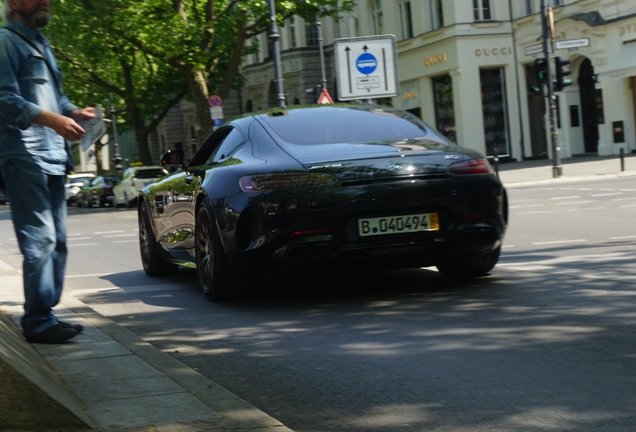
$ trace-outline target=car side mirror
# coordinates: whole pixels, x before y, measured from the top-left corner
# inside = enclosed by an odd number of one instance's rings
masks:
[[[187,169],[183,162],[184,158],[184,153],[182,149],[171,149],[163,153],[160,160],[160,165],[164,167],[170,168],[174,168]]]

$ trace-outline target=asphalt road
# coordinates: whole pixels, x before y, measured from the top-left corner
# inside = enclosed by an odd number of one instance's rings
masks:
[[[174,278],[150,279],[144,275],[139,262],[135,211],[122,209],[70,209],[67,292],[274,417],[295,431],[566,431],[636,431],[636,241],[636,185],[629,179],[552,186],[510,188],[510,226],[501,260],[490,276],[467,283],[449,282],[432,269],[318,278],[297,278],[256,286],[242,299],[228,303],[212,304],[196,289],[196,274],[183,270]],[[0,206],[1,259],[16,269],[21,267],[5,207]]]

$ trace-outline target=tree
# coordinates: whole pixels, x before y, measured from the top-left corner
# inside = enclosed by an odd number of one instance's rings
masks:
[[[168,112],[173,107],[188,93],[187,82],[182,73],[133,47],[121,36],[131,31],[127,8],[122,8],[120,1],[101,0],[97,2],[85,0],[59,0],[54,8],[55,18],[46,31],[64,73],[66,92],[77,105],[92,106],[102,101],[108,101],[108,94],[113,93],[116,105],[127,120],[127,126],[134,131],[140,157],[143,163],[148,165],[153,163],[148,146],[148,138]],[[143,33],[143,28],[137,28],[135,32]]]
[[[124,5],[132,22],[130,30],[144,29],[141,31],[127,31],[123,37],[135,48],[163,64],[169,65],[178,70],[186,77],[190,94],[195,107],[200,143],[214,128],[208,109],[208,98],[213,93],[225,98],[236,79],[241,61],[246,53],[246,41],[252,37],[267,30],[270,23],[270,15],[266,0],[120,0],[119,4]],[[352,10],[354,0],[278,0],[275,5],[277,22],[281,26],[287,18],[296,15],[312,19],[318,16],[338,16],[339,12]]]

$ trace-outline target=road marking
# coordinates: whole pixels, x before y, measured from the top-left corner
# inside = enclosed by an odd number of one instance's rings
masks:
[[[630,205],[625,205],[619,207],[621,208],[625,208],[636,207],[636,204],[632,204]]]
[[[83,246],[88,246],[99,245],[99,243],[88,243],[84,244],[69,244],[68,246],[76,247]]]
[[[629,197],[625,198],[622,198],[612,199],[612,201],[620,201],[635,200],[636,198],[636,197]]]
[[[523,212],[516,212],[515,214],[519,215],[526,214],[535,214],[548,213],[552,213],[556,212],[552,210],[550,211],[541,211]]]
[[[609,239],[613,240],[628,239],[632,239],[636,238],[636,235],[629,235],[631,236],[626,236],[610,237]]]
[[[117,241],[112,242],[114,243],[125,243],[136,242],[134,243],[138,242],[138,239],[133,239],[135,240],[129,240]]]
[[[578,243],[585,242],[588,240],[582,239],[578,239],[574,240],[570,240],[554,241],[543,242],[539,242],[531,243],[534,245],[542,245],[557,244],[574,243]]]
[[[593,194],[590,196],[595,197],[612,196],[619,195],[623,195],[623,193],[621,192],[614,192],[616,193],[611,193],[597,194]]]
[[[101,273],[99,274],[94,274],[74,275],[66,275],[65,278],[73,278],[92,277],[100,277],[112,275],[116,274],[118,273]]]
[[[591,201],[574,201],[572,202],[565,202],[555,203],[555,205],[562,205],[579,204],[585,204],[593,202]]]
[[[582,198],[579,196],[568,196],[566,197],[554,197],[549,199],[554,200],[558,200],[571,199],[575,199]]]
[[[107,234],[122,233],[126,231],[122,230],[116,230],[114,231],[99,232],[95,232],[92,234],[97,235]]]
[[[511,206],[508,208],[512,209],[521,208],[538,207],[542,207],[545,205],[543,204],[530,204],[528,205]]]
[[[66,293],[75,297],[79,295],[88,295],[106,292],[111,293],[138,293],[158,291],[188,290],[189,290],[193,287],[187,284],[179,285],[172,284],[162,285],[155,285],[149,285],[129,287],[96,288],[78,289],[69,292],[65,291]]]
[[[592,208],[585,208],[571,209],[567,209],[567,211],[585,211],[594,210],[605,209],[605,207],[594,207]]]
[[[72,233],[74,234],[67,233],[67,237],[74,236],[80,236],[84,234],[81,233]]]
[[[72,240],[74,241],[79,240],[83,240],[92,239],[92,237],[76,237],[74,238],[69,238],[66,240]]]
[[[513,248],[516,246],[512,245],[504,245],[501,247],[505,249],[508,248]]]
[[[512,203],[517,204],[517,203],[533,201],[538,201],[538,199],[524,199],[520,200],[512,200],[510,201],[511,205]]]
[[[135,234],[134,234],[119,234],[115,235],[107,235],[103,237],[105,238],[124,237],[135,236]]]

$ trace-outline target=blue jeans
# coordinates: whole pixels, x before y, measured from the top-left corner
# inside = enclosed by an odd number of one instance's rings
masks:
[[[7,193],[9,200],[14,228],[20,249],[24,257],[23,268],[23,280],[25,300],[25,315],[20,319],[25,337],[33,337],[41,333],[58,322],[52,309],[59,302],[62,292],[67,254],[66,237],[66,222],[67,212],[65,196],[65,175],[46,175],[35,165],[16,159],[9,159],[0,168],[5,181]]]

